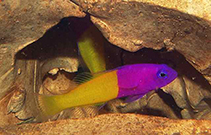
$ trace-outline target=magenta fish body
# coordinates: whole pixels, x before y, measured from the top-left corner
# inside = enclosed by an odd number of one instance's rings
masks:
[[[118,84],[119,89],[118,96],[117,98],[136,95],[140,95],[140,97],[151,91],[162,87],[168,84],[174,80],[177,76],[177,72],[173,69],[164,64],[135,64],[133,65],[128,65],[118,68],[117,72]]]

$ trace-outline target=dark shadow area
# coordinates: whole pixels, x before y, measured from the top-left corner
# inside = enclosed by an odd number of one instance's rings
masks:
[[[211,99],[207,98],[204,99],[204,100],[209,106],[211,109]]]
[[[146,108],[141,111],[139,111],[136,113],[147,115],[157,116],[162,117],[167,117],[166,114],[163,114],[165,113],[160,110],[158,110],[151,108]]]
[[[71,80],[73,80],[76,75],[76,73],[70,73],[63,70],[59,70],[57,74],[53,75],[48,73],[49,74],[47,74],[43,77],[42,82],[47,78],[51,78],[52,80],[56,80],[59,74],[62,74],[67,78]]]
[[[29,45],[20,51],[16,54],[16,59],[31,59],[44,60],[49,58],[60,57],[76,57],[77,51],[77,40],[81,33],[85,30],[91,25],[92,25],[91,21],[89,20],[89,16],[88,16],[84,18],[78,18],[74,17],[64,18],[56,25],[51,28],[39,39],[33,43]]]
[[[173,97],[171,95],[164,92],[160,89],[160,90],[157,91],[157,92],[160,97],[165,103],[166,104],[170,107],[171,107],[174,112],[178,118],[182,118],[181,114],[179,113],[183,110],[181,108],[177,106],[176,102],[175,102]]]

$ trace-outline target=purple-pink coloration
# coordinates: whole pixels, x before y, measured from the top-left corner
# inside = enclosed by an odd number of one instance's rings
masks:
[[[141,97],[141,95],[145,95],[147,93],[151,91],[162,87],[168,84],[174,80],[177,76],[177,72],[171,68],[164,64],[133,64],[135,65],[131,65],[120,67],[117,71],[118,82],[119,90],[118,96],[117,98],[129,96],[134,95]]]

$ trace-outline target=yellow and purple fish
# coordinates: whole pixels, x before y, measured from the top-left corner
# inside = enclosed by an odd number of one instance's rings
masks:
[[[65,109],[75,107],[81,106],[92,105],[106,102],[115,98],[128,97],[128,101],[132,101],[136,100],[140,98],[146,94],[151,91],[162,87],[168,84],[174,80],[177,76],[177,72],[171,68],[164,64],[136,64],[132,65],[127,65],[108,71],[106,71],[86,82],[81,84],[77,87],[66,94],[61,95],[49,96],[39,95],[38,99],[39,105],[42,111],[45,116],[51,116]]]

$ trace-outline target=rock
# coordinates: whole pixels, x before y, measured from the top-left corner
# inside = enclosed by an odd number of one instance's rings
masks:
[[[8,94],[2,99],[1,98],[0,105],[0,111],[1,109],[0,114],[0,128],[5,127],[3,126],[13,125],[18,124],[16,123],[22,122],[16,118],[15,115],[16,114],[10,113],[8,112],[7,108],[9,101],[14,93],[15,92],[12,92]]]
[[[1,13],[0,18],[0,45],[1,43],[0,50],[0,87],[1,85],[0,94],[1,99],[9,89],[9,88],[13,82],[15,76],[14,69],[15,57],[16,53],[25,47],[42,37],[45,32],[54,25],[58,23],[62,18],[70,16],[79,16],[81,17],[86,15],[78,9],[80,8],[68,0],[60,1],[61,0],[51,1],[49,0],[45,1],[39,0],[35,1],[19,0],[16,1],[8,0],[6,1],[0,1],[0,9]]]
[[[96,117],[92,118],[75,119],[61,120],[56,121],[37,124],[25,124],[17,126],[10,126],[3,128],[5,129],[0,129],[0,134],[25,134],[29,135],[33,134],[76,134],[74,135],[81,134],[88,134],[86,135],[97,134],[105,135],[112,134],[151,134],[172,134],[170,135],[177,134],[211,134],[211,121],[205,120],[177,120],[165,118],[149,116],[144,115],[128,114],[108,114],[106,115],[100,115]]]

